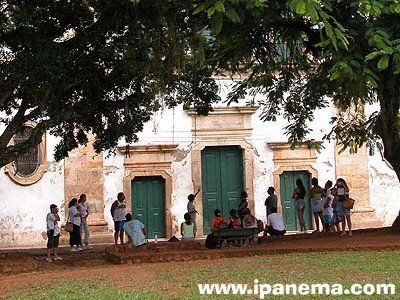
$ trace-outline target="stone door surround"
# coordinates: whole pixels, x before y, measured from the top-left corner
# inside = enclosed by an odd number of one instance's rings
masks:
[[[123,190],[126,197],[127,210],[132,211],[131,186],[132,180],[136,177],[159,176],[165,180],[165,230],[166,238],[170,238],[172,235],[172,216],[171,211],[172,179],[171,174],[172,152],[176,149],[177,145],[175,144],[168,144],[164,145],[141,145],[129,146],[129,155],[126,147],[120,147],[119,149],[125,156],[124,165],[125,169],[125,173],[123,181]]]

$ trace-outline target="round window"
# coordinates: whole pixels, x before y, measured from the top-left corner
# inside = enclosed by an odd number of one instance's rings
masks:
[[[21,176],[31,176],[36,172],[40,165],[40,145],[36,145],[38,146],[33,147],[26,153],[18,158],[14,163],[15,173]],[[24,130],[14,136],[14,144],[17,144],[26,141],[29,137],[33,128],[26,126]]]

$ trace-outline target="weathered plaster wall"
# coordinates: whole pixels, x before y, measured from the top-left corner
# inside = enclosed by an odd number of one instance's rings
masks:
[[[389,164],[383,159],[379,153],[369,157],[369,173],[370,199],[371,205],[375,210],[377,217],[382,220],[385,226],[390,226],[400,211],[400,186],[399,181],[394,171]]]
[[[46,216],[49,211],[50,204],[54,203],[60,207],[61,215],[63,219],[64,211],[64,183],[63,162],[57,163],[52,159],[53,155],[53,150],[56,143],[56,138],[47,135],[47,160],[49,165],[49,169],[37,183],[29,186],[22,186],[15,183],[4,172],[4,168],[0,169],[0,200],[1,204],[0,215],[0,248],[7,247],[45,246],[46,242]]]
[[[123,190],[124,166],[123,168],[124,157],[121,153],[115,155],[108,153],[104,153],[104,172],[103,170],[104,178],[104,186],[103,190],[104,194],[104,217],[108,224],[108,230],[111,231],[113,230],[113,221],[110,212],[110,208],[112,204],[117,198],[117,194]]]
[[[57,140],[49,135],[47,141],[47,158],[49,162],[49,169],[38,183],[24,187],[16,184],[5,174],[3,169],[0,170],[0,200],[2,207],[0,211],[0,247],[27,246],[45,246],[45,217],[51,203],[55,203],[61,208],[63,217],[64,199],[64,171],[63,162],[57,164],[53,160],[53,150]],[[196,191],[202,182],[194,182],[192,175],[192,150],[196,143],[196,134],[192,132],[192,118],[181,106],[174,109],[164,109],[157,113],[144,127],[144,131],[139,134],[139,145],[154,144],[178,144],[176,150],[172,152],[171,174],[172,178],[171,212],[172,216],[172,234],[179,235],[179,225],[183,220],[183,216],[186,211],[187,195]],[[282,117],[278,117],[276,122],[264,122],[260,121],[261,108],[252,115],[251,120],[253,131],[251,135],[245,142],[252,145],[254,176],[253,185],[255,209],[255,215],[265,221],[265,212],[264,201],[267,196],[267,187],[274,185],[274,175],[273,150],[266,144],[270,142],[286,142],[283,126],[288,124]],[[377,154],[368,158],[371,206],[376,209],[376,214],[386,225],[390,225],[400,208],[400,202],[397,197],[400,193],[400,185],[393,171]],[[116,198],[118,192],[123,191],[123,183],[126,172],[124,168],[124,155],[118,152],[115,156],[104,153],[104,166],[103,170],[104,182],[103,192],[104,198],[104,217],[108,223],[108,228],[111,232],[114,226],[109,212],[111,204]],[[327,179],[335,180],[335,148],[333,143],[324,142],[322,151],[317,155],[317,159],[313,166],[317,171],[322,186]],[[310,133],[310,137],[319,142],[329,130],[329,122],[332,115],[332,107],[317,111],[311,126],[314,130]],[[231,84],[227,81],[220,82],[222,100],[226,99],[226,95]],[[243,106],[250,98],[232,106]],[[126,146],[122,140],[120,146]],[[195,203],[201,201],[199,197]],[[227,106],[222,103],[218,106]]]

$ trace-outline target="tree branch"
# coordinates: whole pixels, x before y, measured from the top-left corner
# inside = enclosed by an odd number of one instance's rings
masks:
[[[45,134],[48,128],[50,128],[52,122],[49,120],[40,122],[37,126],[33,128],[29,137],[26,141],[19,143],[15,145],[11,145],[6,147],[4,152],[0,153],[0,168],[6,165],[11,162],[15,161],[19,156],[29,151],[33,147],[37,145],[41,142],[43,134]]]

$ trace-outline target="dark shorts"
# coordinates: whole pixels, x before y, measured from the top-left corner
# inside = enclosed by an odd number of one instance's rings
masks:
[[[47,242],[47,247],[48,249],[57,248],[59,246],[59,242],[60,234],[59,234],[56,236],[54,236],[54,231],[52,230],[47,232],[48,241]]]
[[[125,222],[124,220],[120,221],[114,221],[114,230],[117,231],[124,232],[123,226]]]

